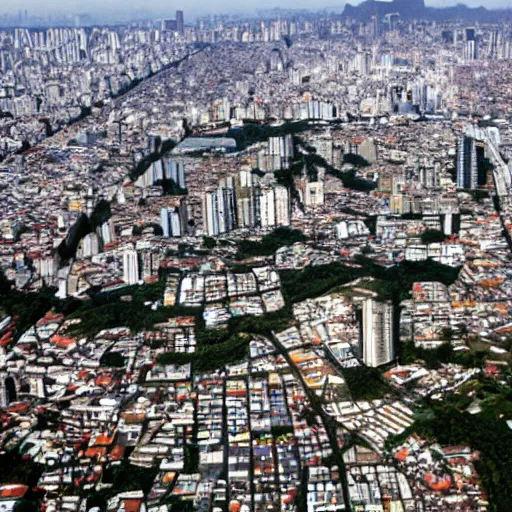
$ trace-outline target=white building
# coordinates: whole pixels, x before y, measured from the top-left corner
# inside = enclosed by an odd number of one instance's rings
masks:
[[[361,331],[360,342],[361,356],[364,363],[368,366],[373,367],[377,367],[390,362],[394,359],[393,319],[394,320],[393,306],[391,302],[382,303],[371,299],[363,301]]]
[[[136,249],[130,248],[125,250],[123,254],[123,278],[126,284],[136,284],[139,280],[139,270],[138,255]]]

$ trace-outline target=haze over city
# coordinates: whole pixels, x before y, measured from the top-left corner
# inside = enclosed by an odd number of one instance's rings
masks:
[[[184,6],[175,1],[157,0],[150,2],[139,0],[109,0],[105,2],[98,0],[51,0],[43,2],[36,0],[5,0],[0,7],[0,14],[5,12],[12,13],[27,9],[33,14],[44,15],[57,12],[72,13],[82,13],[106,15],[112,15],[117,12],[122,18],[132,13],[149,16],[153,13],[158,15],[185,7],[189,16],[195,16],[214,13],[223,13],[232,12],[237,13],[248,12],[258,9],[271,9],[275,8],[288,9],[305,9],[318,10],[325,9],[341,11],[346,3],[357,5],[361,3],[357,0],[350,2],[327,0],[312,2],[308,0],[284,0],[280,2],[273,0],[249,0],[243,3],[233,0],[195,0],[191,3]],[[507,8],[512,6],[511,0],[469,0],[462,2],[455,0],[427,0],[426,5],[437,7],[445,7],[463,3],[472,7],[484,6],[488,8]]]

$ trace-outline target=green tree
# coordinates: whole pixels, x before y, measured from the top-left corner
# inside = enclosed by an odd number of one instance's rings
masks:
[[[440,243],[445,241],[446,237],[444,233],[438,230],[434,229],[426,229],[421,235],[421,240],[423,244]]]

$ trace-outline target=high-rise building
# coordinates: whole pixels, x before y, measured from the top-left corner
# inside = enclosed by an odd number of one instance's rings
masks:
[[[270,171],[284,169],[288,169],[294,154],[294,149],[293,138],[290,134],[283,137],[269,137],[265,148],[260,151],[257,156],[257,168],[263,171]]]
[[[363,53],[358,53],[354,58],[352,66],[354,71],[356,71],[359,75],[364,76],[369,75],[371,71],[372,67],[372,56],[368,51]]]
[[[99,252],[99,239],[97,234],[93,232],[86,235],[81,241],[78,248],[77,256],[84,258],[88,258],[97,255]]]
[[[478,50],[477,45],[475,40],[470,40],[465,42],[464,47],[464,54],[463,56],[465,61],[474,61],[478,59]]]
[[[165,169],[165,178],[173,181],[177,185],[182,188],[186,188],[185,167],[184,162],[182,161],[172,159],[170,160],[166,160],[164,165]]]
[[[274,48],[272,51],[270,58],[269,66],[269,70],[272,71],[279,71],[279,72],[283,71],[284,67],[284,61],[281,52],[279,48]]]
[[[368,299],[363,302],[360,335],[360,351],[363,362],[368,366],[373,367],[377,367],[390,362],[394,359],[395,354],[394,345],[394,317],[393,306],[391,302],[378,302],[372,299]]]
[[[182,35],[184,34],[184,15],[183,11],[179,10],[177,11],[176,12],[176,29],[179,34]]]
[[[163,21],[162,19],[161,29],[164,33],[166,31],[170,31],[172,32],[177,31],[177,22],[176,20],[164,19]]]
[[[114,240],[114,232],[113,225],[111,220],[110,220],[106,222],[105,222],[99,227],[97,231],[98,231],[101,237],[101,239],[104,245],[112,243]]]
[[[169,214],[169,210],[166,208],[161,208],[160,220],[160,224],[162,228],[164,238],[165,237],[169,237],[170,235],[170,227]]]
[[[290,225],[290,198],[288,188],[280,186],[278,186],[268,189],[262,190],[259,196],[259,224],[261,227],[284,226]]]
[[[438,178],[439,174],[439,170],[438,166],[421,165],[419,171],[420,181],[423,186],[428,189],[437,187],[439,183],[439,179]]]
[[[131,285],[136,284],[139,280],[139,270],[138,255],[136,250],[132,248],[127,248],[123,254],[123,276],[124,282]]]
[[[182,216],[179,207],[173,207],[169,208],[161,208],[161,225],[163,232],[163,236],[168,237],[181,237],[183,233]]]
[[[476,35],[476,33],[475,28],[466,28],[465,31],[464,36],[465,34],[465,41],[475,41]]]
[[[324,204],[324,181],[318,181],[316,182],[306,182],[305,187],[303,201],[306,206],[319,206]]]
[[[490,32],[489,36],[488,49],[488,57],[492,60],[496,60],[498,56],[498,49],[500,45],[501,41],[501,35],[499,31],[495,30]]]
[[[371,19],[371,35],[372,39],[378,39],[380,36],[380,21],[378,16],[374,15]]]
[[[397,29],[399,21],[400,21],[400,14],[398,13],[392,13],[387,16],[388,25],[388,29],[389,31],[393,31]]]
[[[216,190],[208,191],[205,196],[204,207],[205,230],[209,236],[215,236],[232,230],[237,227],[237,209],[234,180],[231,176],[220,181],[219,186]]]
[[[457,188],[464,189],[475,189],[478,185],[478,162],[477,147],[475,139],[464,135],[459,137],[457,149]]]

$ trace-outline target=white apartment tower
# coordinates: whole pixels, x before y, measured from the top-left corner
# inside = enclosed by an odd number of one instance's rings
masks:
[[[139,270],[138,255],[136,250],[132,248],[129,248],[124,251],[123,256],[123,278],[126,283],[131,285],[136,284],[139,280]]]
[[[377,367],[390,362],[394,359],[394,352],[393,321],[394,319],[393,306],[391,302],[378,302],[372,299],[363,301],[360,343],[361,356],[364,363],[368,366],[373,367]]]

